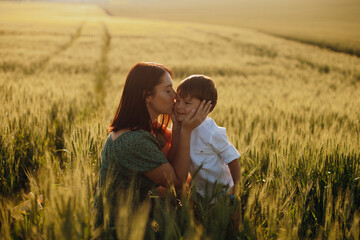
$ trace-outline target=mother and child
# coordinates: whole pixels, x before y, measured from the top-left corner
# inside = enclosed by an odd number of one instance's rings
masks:
[[[108,130],[108,137],[104,145],[101,155],[102,160],[97,193],[103,193],[109,197],[108,201],[114,209],[110,212],[116,212],[116,194],[132,187],[137,195],[135,198],[140,202],[147,198],[149,191],[159,186],[166,188],[173,184],[179,192],[188,179],[189,172],[192,177],[191,183],[198,194],[204,198],[212,196],[214,186],[221,186],[223,192],[231,192],[240,178],[239,153],[229,141],[225,128],[218,127],[212,118],[206,116],[215,108],[217,100],[217,90],[212,79],[202,75],[193,75],[180,82],[176,92],[173,88],[172,71],[166,66],[157,63],[141,62],[132,67],[126,79],[121,99],[114,118]],[[95,207],[101,209],[105,203],[99,197],[95,201]],[[172,129],[167,129],[171,118],[172,124]]]

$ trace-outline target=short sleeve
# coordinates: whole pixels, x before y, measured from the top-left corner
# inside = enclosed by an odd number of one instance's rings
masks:
[[[210,142],[213,148],[218,155],[228,164],[235,159],[239,158],[240,156],[239,152],[238,152],[234,146],[230,143],[226,133],[226,129],[221,127],[218,127],[217,129],[212,135]]]
[[[133,136],[127,138],[126,143],[122,143],[122,149],[121,158],[117,158],[119,164],[129,170],[141,173],[151,170],[156,168],[162,164],[168,162],[167,160],[161,151],[158,143],[155,137],[147,132],[143,131],[132,135]]]

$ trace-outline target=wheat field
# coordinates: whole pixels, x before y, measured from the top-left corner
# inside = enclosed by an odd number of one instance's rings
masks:
[[[230,0],[188,0],[176,1],[142,0],[131,1],[127,0],[118,0],[116,1],[108,1],[100,3],[103,8],[111,15],[153,19],[159,19],[175,21],[197,22],[254,29],[264,33],[270,34],[281,37],[330,49],[334,51],[360,56],[360,2],[357,0],[293,0],[289,1],[285,0],[256,0],[252,1]]]
[[[192,74],[206,74],[215,80],[219,94],[218,104],[210,115],[220,126],[226,127],[230,140],[240,152],[241,177],[239,189],[232,204],[223,196],[213,207],[205,202],[194,211],[191,191],[181,197],[181,204],[168,197],[154,205],[155,219],[149,219],[150,203],[146,202],[137,209],[131,207],[131,198],[124,192],[116,231],[119,239],[251,239],[360,239],[360,58],[244,29],[202,24],[159,21],[107,16],[97,5],[48,3],[22,3],[0,2],[0,194],[0,239],[93,239],[101,234],[93,228],[93,201],[101,162],[100,153],[107,136],[107,129],[119,102],[126,74],[136,62],[153,61],[165,64],[173,70],[175,87],[185,77]],[[145,226],[151,221],[152,233],[145,232]],[[33,203],[27,208],[23,208],[26,201]],[[232,220],[235,213],[238,221]]]

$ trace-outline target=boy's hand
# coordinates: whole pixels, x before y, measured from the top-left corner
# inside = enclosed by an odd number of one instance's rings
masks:
[[[189,112],[185,118],[182,123],[182,128],[191,131],[201,124],[205,119],[210,111],[212,104],[211,106],[211,101],[205,102],[205,100],[201,102],[197,110],[195,112],[194,108],[191,112]]]

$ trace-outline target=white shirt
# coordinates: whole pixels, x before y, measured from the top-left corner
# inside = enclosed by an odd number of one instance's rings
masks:
[[[231,188],[234,184],[230,171],[227,165],[232,161],[240,157],[239,153],[229,141],[226,132],[225,128],[217,126],[213,119],[207,117],[199,126],[192,131],[191,136],[190,155],[191,159],[190,166],[190,172],[193,178],[192,181],[198,193],[203,197],[205,197],[207,188],[207,194],[211,194],[215,183],[223,185]]]

